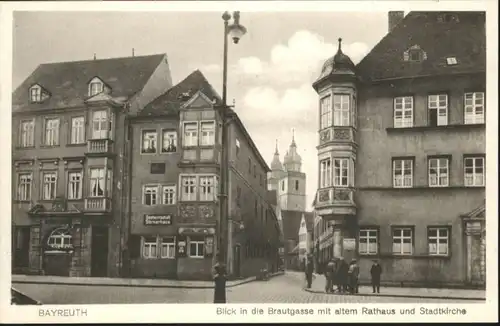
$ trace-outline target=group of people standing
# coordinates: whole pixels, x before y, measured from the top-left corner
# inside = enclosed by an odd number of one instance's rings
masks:
[[[360,268],[356,260],[352,259],[350,263],[347,263],[343,257],[338,258],[333,258],[322,266],[322,270],[326,280],[325,289],[325,293],[346,293],[355,294],[359,293],[359,280]],[[380,280],[382,272],[382,268],[377,260],[375,260],[370,270],[372,285],[373,289],[373,293],[380,293]],[[307,288],[311,288],[313,269],[312,259],[310,259],[306,265],[306,271]]]

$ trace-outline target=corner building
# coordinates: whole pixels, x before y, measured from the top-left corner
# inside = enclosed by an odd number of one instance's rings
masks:
[[[12,152],[12,269],[14,273],[84,277],[92,276],[105,277],[122,276],[123,253],[126,249],[125,206],[126,193],[124,187],[127,176],[124,172],[127,160],[124,154],[125,146],[126,116],[138,111],[142,103],[147,103],[171,87],[170,72],[167,55],[159,55],[41,64],[13,93],[12,122],[13,137]]]
[[[315,204],[316,213],[322,218],[316,220],[314,239],[318,262],[322,263],[332,256],[358,259],[361,269],[361,282],[369,282],[371,261],[378,258],[383,268],[382,283],[386,284],[431,286],[440,285],[485,286],[485,159],[486,59],[485,14],[481,12],[411,12],[406,16],[401,12],[389,12],[388,33],[357,66],[342,52],[340,42],[337,54],[325,62],[320,76],[313,86],[318,94],[320,111],[318,157],[319,181]]]

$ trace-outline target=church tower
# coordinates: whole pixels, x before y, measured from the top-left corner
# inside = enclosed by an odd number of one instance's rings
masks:
[[[285,172],[282,164],[280,160],[278,146],[278,140],[276,140],[276,145],[275,150],[271,164],[271,172],[269,173],[268,180],[268,190],[275,190],[278,194],[278,188],[280,180],[283,178]]]
[[[284,157],[284,176],[280,179],[278,192],[280,209],[284,210],[301,211],[306,211],[306,177],[305,173],[301,172],[302,159],[301,158],[297,151],[297,147],[293,132],[292,141]]]

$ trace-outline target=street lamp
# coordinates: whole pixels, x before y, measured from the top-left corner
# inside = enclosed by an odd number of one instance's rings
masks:
[[[229,177],[229,145],[227,119],[227,75],[228,37],[229,35],[236,45],[246,32],[246,28],[239,23],[240,17],[240,12],[236,10],[233,14],[234,21],[230,26],[229,23],[231,16],[226,10],[222,16],[224,23],[223,73],[223,77],[222,104],[220,108],[220,114],[222,122],[221,167],[220,176],[221,174],[220,205],[220,216],[218,225],[219,243],[219,261],[225,264],[227,256],[226,251],[228,243],[228,197],[229,187],[228,183]]]

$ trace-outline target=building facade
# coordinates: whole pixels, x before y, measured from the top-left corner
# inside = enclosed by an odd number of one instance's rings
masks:
[[[221,156],[221,120],[217,107],[221,100],[201,72],[195,71],[182,81],[154,100],[130,120],[129,151],[130,161],[130,201],[129,228],[130,275],[134,277],[153,277],[187,279],[212,279],[212,270],[218,250],[219,183]],[[277,263],[279,232],[278,223],[269,201],[266,186],[266,174],[269,169],[261,157],[255,145],[236,114],[232,110],[229,128],[229,157],[230,163],[229,196],[228,255],[227,259],[228,273],[235,278],[256,275],[262,267],[272,269]]]
[[[125,181],[123,152],[124,148],[125,117],[131,112],[137,111],[142,103],[150,101],[171,86],[170,72],[166,54],[148,56],[46,64],[41,65],[13,92],[12,125],[13,134],[12,205],[13,272],[68,276],[120,276],[122,263],[124,214],[122,201]]]
[[[485,14],[478,12],[411,12],[405,16],[400,12],[390,12],[388,33],[359,64],[355,65],[342,51],[340,45],[337,54],[324,64],[321,76],[313,85],[319,96],[319,181],[315,207],[321,219],[317,219],[315,229],[315,244],[320,262],[332,257],[359,258],[362,281],[370,281],[369,269],[373,259],[379,259],[383,268],[382,282],[403,285],[485,285],[485,119],[486,95]]]

